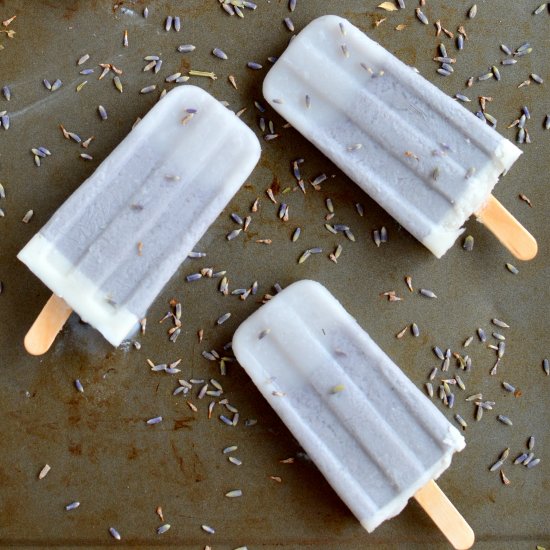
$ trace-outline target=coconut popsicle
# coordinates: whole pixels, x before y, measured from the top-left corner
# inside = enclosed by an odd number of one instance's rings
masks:
[[[377,345],[327,289],[314,281],[302,280],[287,287],[243,322],[233,337],[233,349],[237,359],[340,497],[369,532],[404,508],[408,500],[431,481],[436,479],[449,467],[453,453],[463,449],[466,443],[458,431]]]
[[[344,18],[328,15],[314,20],[295,37],[267,75],[263,85],[263,94],[272,107],[318,148],[437,257],[443,256],[462,232],[464,223],[474,212],[513,253],[526,260],[536,255],[536,241],[490,194],[502,173],[508,171],[522,151],[371,39]],[[492,210],[483,211],[489,203],[500,206],[498,218],[506,221],[499,225],[491,223]]]
[[[83,184],[77,189],[21,251],[18,256],[50,289],[115,346],[134,331],[154,299],[252,171],[260,156],[260,145],[254,133],[230,111],[210,95],[198,87],[186,85],[174,89],[158,102]]]

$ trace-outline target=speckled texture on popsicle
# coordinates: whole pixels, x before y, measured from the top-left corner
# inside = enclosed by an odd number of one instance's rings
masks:
[[[323,16],[313,21],[293,40],[266,77],[263,88],[265,98],[282,116],[315,145],[414,236],[439,258],[450,248],[462,231],[462,224],[483,206],[501,174],[510,168],[521,153],[518,148],[364,34],[347,20],[336,16]]]
[[[430,480],[438,478],[450,464],[453,453],[464,448],[464,440],[460,434],[379,347],[325,287],[313,281],[303,280],[289,286],[248,318],[237,330],[233,339],[233,349],[237,358],[259,389],[340,496],[368,531],[372,531],[382,522],[398,514],[416,492]]]
[[[18,256],[54,293],[62,297],[79,315],[102,333],[113,345],[117,345],[131,332],[157,295],[200,238],[244,182],[258,161],[260,148],[257,138],[235,115],[202,89],[186,85],[172,91],[153,108],[31,240]]]

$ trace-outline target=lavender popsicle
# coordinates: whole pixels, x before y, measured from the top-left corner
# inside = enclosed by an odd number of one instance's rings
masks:
[[[57,296],[61,297],[84,320],[99,330],[110,343],[116,346],[136,328],[152,302],[191,250],[250,174],[259,159],[260,145],[253,132],[229,110],[202,89],[186,85],[173,90],[161,99],[83,184],[73,194],[21,251],[18,256]]]
[[[453,453],[462,450],[465,445],[463,437],[378,346],[325,287],[313,281],[303,280],[290,285],[249,317],[236,331],[233,340],[233,349],[238,360],[263,395],[278,414],[338,494],[369,532],[386,520],[398,514],[412,497],[449,467]]]
[[[503,207],[507,223],[496,226],[483,213],[490,201],[499,203],[490,194],[501,174],[509,169],[521,153],[519,149],[347,21],[337,16],[324,16],[313,21],[294,38],[264,80],[263,93],[270,105],[329,158],[437,257],[442,257],[461,233],[464,222],[475,213],[503,243],[522,259],[528,259],[536,254],[536,242]]]

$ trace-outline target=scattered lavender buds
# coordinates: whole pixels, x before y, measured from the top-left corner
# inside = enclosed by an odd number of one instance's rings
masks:
[[[177,51],[181,53],[188,53],[193,51],[197,48],[194,45],[190,44],[185,44],[177,47]]]
[[[38,475],[38,479],[40,480],[45,478],[51,469],[50,465],[47,464],[43,466]]]
[[[110,535],[115,539],[119,541],[121,540],[121,536],[119,532],[113,527],[110,527],[109,530]]]
[[[429,25],[429,21],[425,14],[422,12],[420,8],[416,8],[415,11],[416,16],[419,21],[425,25]]]
[[[218,57],[218,58],[223,60],[227,60],[228,58],[227,54],[225,52],[218,48],[214,48],[212,52],[214,56]]]

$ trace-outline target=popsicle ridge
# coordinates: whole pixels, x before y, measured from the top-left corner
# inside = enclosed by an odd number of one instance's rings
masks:
[[[199,240],[200,236],[194,234],[195,220],[206,217],[210,226],[219,213],[219,199],[228,194],[225,190],[230,190],[227,200],[234,194],[229,175],[222,189],[208,185],[209,179],[218,177],[219,169],[237,171],[240,160],[232,155],[217,169],[212,167],[222,155],[223,146],[228,144],[230,130],[216,127],[217,116],[199,111],[188,125],[189,139],[182,138],[175,152],[158,162],[145,172],[142,183],[126,205],[95,238],[93,249],[85,250],[74,266],[83,272],[93,271],[97,262],[104,262],[110,257],[112,261],[111,267],[103,272],[98,285],[103,288],[117,288],[116,282],[121,279],[120,267],[128,271],[122,280],[135,282],[116,292],[118,304],[133,309],[136,292],[143,292],[141,280],[131,275],[138,270],[145,274],[152,265],[158,266],[154,269],[162,271],[163,262],[171,262],[174,247],[179,247],[179,243]],[[122,231],[132,235],[133,239],[126,241],[123,248],[114,245],[120,241],[116,238]],[[204,133],[204,142],[193,138],[193,124],[199,124]],[[169,232],[159,220],[174,220]],[[213,215],[209,215],[209,204],[215,204]],[[127,176],[120,174],[117,180],[122,182]],[[192,208],[196,202],[200,202],[200,208]],[[204,154],[205,142],[208,152]]]
[[[357,127],[348,129],[349,133],[359,138],[363,136],[372,141],[390,157],[410,172],[409,177],[422,179],[425,184],[450,202],[454,200],[454,196],[446,187],[439,184],[439,178],[432,178],[433,170],[437,168],[437,157],[447,156],[448,168],[453,174],[465,176],[465,171],[458,161],[450,156],[445,144],[437,141],[437,136],[428,135],[391,111],[396,107],[383,100],[391,95],[391,90],[396,87],[395,79],[392,73],[381,69],[382,75],[375,71],[367,75],[365,70],[356,62],[356,75],[352,76],[347,74],[339,64],[332,64],[329,70],[333,79],[329,90],[301,71],[284,57],[279,62],[283,64],[315,92],[315,98],[320,100],[336,112],[340,111],[348,123]],[[308,63],[312,70],[320,70],[325,62],[318,51],[308,51]],[[370,78],[381,78],[388,93],[375,93],[365,85]],[[424,118],[424,98],[418,98],[415,93],[408,101],[417,101],[422,104],[403,108],[416,113],[420,118]],[[402,140],[398,147],[395,141],[380,131],[382,126],[398,129]],[[340,150],[353,150],[353,146],[362,145],[356,149],[362,149],[363,143],[340,143]],[[347,97],[354,96],[356,100],[352,103],[339,104],[335,97]],[[343,128],[335,127],[331,133],[335,144],[339,141],[337,137]],[[365,117],[355,117],[356,111],[368,113],[368,124]],[[359,95],[353,87],[361,87]],[[429,159],[433,162],[420,162],[421,159]],[[484,149],[488,157],[493,153]],[[382,118],[377,113],[384,113]],[[376,180],[376,174],[371,176]],[[482,122],[475,118],[480,125]]]

